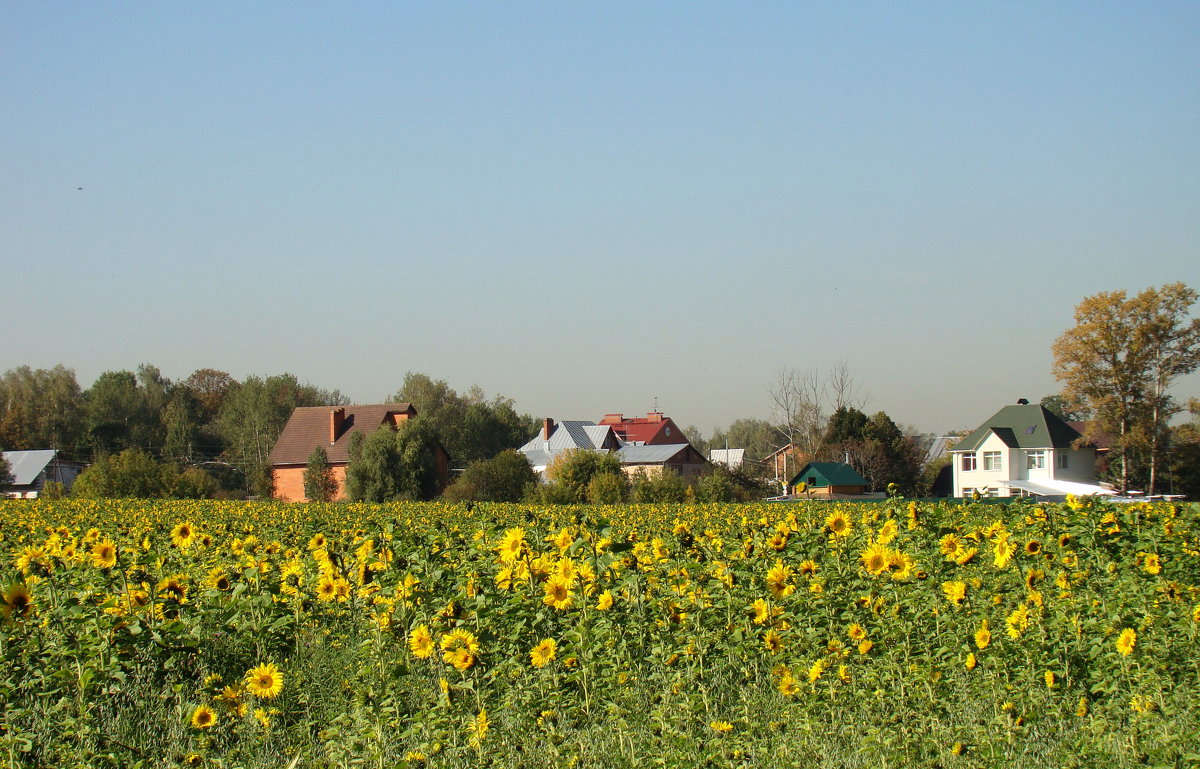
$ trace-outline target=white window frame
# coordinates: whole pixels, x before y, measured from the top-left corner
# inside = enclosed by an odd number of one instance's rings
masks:
[[[1045,450],[1030,450],[1026,452],[1027,460],[1027,469],[1046,469],[1046,454]]]
[[[977,470],[977,456],[975,452],[964,452],[961,457],[960,464],[960,471],[964,472],[968,472]]]
[[[985,451],[983,454],[983,469],[986,471],[999,471],[1003,470],[1003,454],[999,451]]]

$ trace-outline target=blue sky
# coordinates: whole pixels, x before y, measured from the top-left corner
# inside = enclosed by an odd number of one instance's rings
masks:
[[[0,367],[68,365],[85,388],[102,371],[152,362],[174,379],[206,366],[243,376],[287,372],[365,403],[384,399],[410,370],[513,397],[521,411],[562,419],[659,408],[708,432],[741,416],[769,417],[767,389],[780,367],[825,371],[844,361],[869,398],[866,406],[930,431],[973,426],[1005,403],[1055,392],[1049,345],[1071,324],[1074,304],[1090,293],[1182,281],[1200,289],[1200,3],[474,3],[2,3],[0,7],[0,225],[7,285]],[[1178,385],[1179,398],[1200,395],[1200,377]]]

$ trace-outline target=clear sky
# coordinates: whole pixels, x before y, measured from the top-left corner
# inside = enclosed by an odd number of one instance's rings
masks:
[[[287,372],[365,403],[383,400],[410,370],[513,397],[520,411],[564,419],[659,408],[706,433],[737,418],[770,416],[767,388],[781,367],[826,370],[844,361],[869,398],[866,408],[933,432],[976,425],[1003,404],[1056,392],[1049,347],[1086,294],[1182,281],[1200,289],[1200,3],[1018,2],[872,3],[44,2],[2,1],[0,7],[0,235],[7,333],[0,340],[0,368],[65,364],[86,388],[101,371],[153,363],[173,379],[207,366],[241,377]],[[1178,385],[1176,396],[1200,395],[1200,376]]]

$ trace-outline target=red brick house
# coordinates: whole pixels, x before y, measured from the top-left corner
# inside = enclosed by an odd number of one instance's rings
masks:
[[[349,461],[349,447],[352,436],[358,432],[368,436],[383,427],[397,428],[417,414],[411,403],[390,404],[304,407],[295,408],[269,456],[275,498],[285,501],[305,501],[303,477],[309,457],[318,444],[325,449],[338,486],[334,499],[344,499],[346,471]],[[448,474],[448,455],[439,445],[437,457],[438,474],[444,487]]]

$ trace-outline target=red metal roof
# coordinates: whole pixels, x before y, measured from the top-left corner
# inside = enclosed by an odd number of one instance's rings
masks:
[[[669,417],[665,417],[661,412],[651,412],[645,417],[626,418],[623,414],[608,414],[598,423],[602,425],[610,425],[615,433],[624,441],[630,443],[642,443],[648,445],[683,444],[690,443],[684,433]]]

